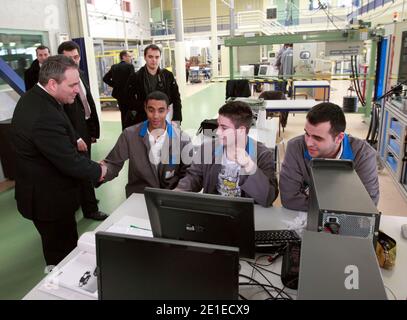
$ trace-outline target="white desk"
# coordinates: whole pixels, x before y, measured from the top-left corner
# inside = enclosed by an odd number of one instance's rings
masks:
[[[293,84],[293,96],[295,100],[296,89],[301,88],[314,88],[312,89],[319,88],[323,88],[324,90],[324,101],[329,101],[330,97],[330,83],[327,81],[322,80],[320,81],[294,81]]]
[[[400,233],[401,225],[407,223],[407,218],[403,217],[387,216],[382,216],[381,223],[381,229],[397,241],[397,256],[396,265],[392,271],[382,270],[382,274],[385,286],[391,289],[398,299],[405,300],[407,296],[407,279],[406,275],[407,265],[407,240],[402,238]],[[285,221],[292,221],[298,216],[297,212],[281,208],[265,208],[255,205],[255,230],[280,229],[284,229],[288,227]],[[105,230],[114,223],[118,221],[124,216],[132,216],[145,219],[149,219],[144,199],[144,195],[140,194],[133,194],[100,225],[96,228],[96,232]],[[31,300],[55,300],[60,298],[50,293],[43,292],[39,288],[44,284],[46,277],[23,298]],[[258,287],[254,288],[241,288],[240,293],[247,297],[254,299],[265,298]],[[57,267],[61,268],[64,265],[79,253],[79,249],[75,248]],[[242,268],[240,272],[247,275],[251,276],[252,268],[247,263],[241,262]],[[281,257],[268,269],[277,273],[281,272]],[[276,276],[271,276],[267,273],[271,282],[277,287],[282,287],[280,277]],[[72,299],[90,299],[90,297],[76,293],[72,297]],[[264,283],[266,283],[259,274],[254,274],[255,279]],[[286,290],[287,292],[295,297],[295,291],[291,290]],[[392,294],[388,293],[389,298],[392,299]]]
[[[318,101],[310,99],[302,99],[300,100],[265,100],[266,109],[267,111],[282,112],[286,111],[287,112],[306,112],[319,103]]]

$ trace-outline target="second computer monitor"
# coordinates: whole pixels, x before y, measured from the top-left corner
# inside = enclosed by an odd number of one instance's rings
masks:
[[[238,249],[234,247],[221,246],[217,245],[158,238],[149,238],[104,232],[97,232],[96,237],[96,245],[98,273],[98,296],[100,300],[131,300],[135,299],[170,300],[203,300],[208,299],[215,300],[238,300],[239,262]]]
[[[239,247],[241,257],[254,258],[255,254],[254,231],[254,200],[247,198],[235,198],[216,195],[182,192],[151,188],[146,188],[144,193],[152,230],[154,236],[159,237],[216,244]]]
[[[270,66],[268,65],[260,65],[259,68],[258,74],[256,75],[261,76],[269,76],[270,74],[270,69],[269,71]]]

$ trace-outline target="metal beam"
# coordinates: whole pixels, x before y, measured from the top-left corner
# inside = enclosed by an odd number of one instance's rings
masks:
[[[227,38],[224,43],[226,47],[239,46],[244,46],[267,45],[289,43],[297,43],[320,42],[350,41],[372,40],[376,39],[377,35],[370,31],[362,30],[344,30],[342,31],[328,31],[311,33],[311,32],[302,34],[282,35],[261,36],[249,37],[243,37],[243,36]]]
[[[0,56],[0,78],[1,78],[13,89],[21,96],[25,93],[25,85],[23,79],[5,62]]]

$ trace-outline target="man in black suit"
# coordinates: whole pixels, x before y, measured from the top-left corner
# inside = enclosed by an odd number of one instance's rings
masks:
[[[126,85],[129,78],[134,72],[134,67],[132,63],[132,55],[129,51],[125,50],[120,52],[120,58],[121,62],[117,64],[112,65],[110,69],[103,78],[103,81],[108,85],[113,88],[112,95],[113,98],[117,99],[117,100],[121,114],[122,131],[125,129],[125,121],[127,112],[129,108],[129,98],[126,89]]]
[[[91,94],[88,82],[86,80],[83,73],[79,69],[80,75],[80,79],[79,92],[72,105],[65,105],[64,108],[77,134],[77,149],[90,159],[91,157],[91,145],[96,142],[100,135],[100,128],[95,103]],[[94,186],[89,180],[83,180],[81,184],[81,206],[85,218],[97,220],[104,220],[109,216],[99,211]],[[58,48],[58,54],[62,54],[70,58],[79,66],[80,60],[80,48],[74,41],[67,41],[60,44]]]
[[[44,255],[47,265],[56,265],[77,246],[78,235],[76,227],[75,212],[79,206],[79,181],[84,178],[95,183],[101,182],[106,174],[106,167],[91,160],[87,157],[78,153],[76,146],[76,134],[63,109],[63,104],[72,104],[79,91],[80,82],[78,68],[72,60],[60,55],[48,58],[41,68],[39,76],[39,83],[21,97],[14,111],[12,122],[13,141],[16,152],[15,198],[19,212],[26,218],[32,220],[41,236]]]
[[[33,62],[30,67],[25,71],[24,75],[24,79],[26,90],[27,91],[36,85],[38,82],[40,68],[42,65],[50,55],[50,51],[48,47],[41,45],[40,46],[36,48],[36,55],[37,59],[33,61]]]

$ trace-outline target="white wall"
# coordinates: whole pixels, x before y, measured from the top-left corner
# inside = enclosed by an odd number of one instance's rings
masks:
[[[91,37],[95,38],[110,39],[124,39],[124,30],[122,14],[120,5],[120,1],[112,0],[95,0],[95,5],[87,4]],[[125,13],[125,17],[128,22],[126,25],[128,39],[133,40],[151,39],[149,18],[150,16],[149,11],[148,0],[130,0],[131,4],[131,13]]]
[[[59,33],[69,33],[68,13],[67,11],[66,0],[24,0],[8,1],[1,1],[0,20],[0,28],[44,31],[48,32],[50,48],[53,53],[56,53],[57,48],[59,41]]]

